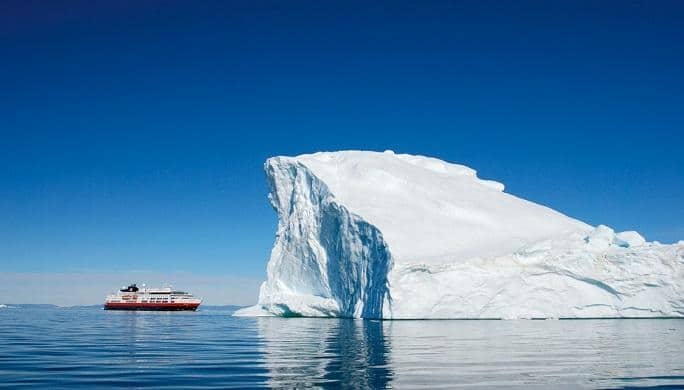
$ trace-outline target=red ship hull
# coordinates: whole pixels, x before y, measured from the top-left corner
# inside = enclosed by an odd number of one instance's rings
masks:
[[[133,310],[156,311],[195,311],[200,304],[198,303],[149,303],[127,302],[109,302],[104,305],[104,310]]]

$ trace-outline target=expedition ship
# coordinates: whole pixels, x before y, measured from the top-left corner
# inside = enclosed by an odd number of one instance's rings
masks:
[[[136,284],[132,284],[127,287],[120,289],[118,293],[107,296],[104,305],[104,310],[153,310],[168,311],[189,310],[193,311],[197,309],[202,300],[195,297],[189,293],[181,291],[174,291],[171,287],[157,288],[146,288],[144,283],[142,289],[137,287]]]

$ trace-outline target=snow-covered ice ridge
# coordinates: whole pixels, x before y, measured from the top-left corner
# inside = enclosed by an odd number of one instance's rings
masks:
[[[322,316],[403,319],[454,318],[503,318],[684,317],[684,240],[672,245],[647,242],[636,231],[617,233],[605,226],[593,227],[548,208],[505,193],[503,184],[478,178],[474,169],[433,158],[387,152],[344,151],[267,159],[265,169],[270,187],[269,198],[278,215],[278,228],[267,271],[267,280],[262,284],[258,305],[238,311],[235,315]]]

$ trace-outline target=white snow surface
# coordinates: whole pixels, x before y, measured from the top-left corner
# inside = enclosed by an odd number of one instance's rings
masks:
[[[503,184],[478,178],[474,169],[428,157],[384,152],[344,151],[267,159],[265,169],[271,190],[269,197],[279,217],[278,232],[257,306],[238,311],[236,315],[328,316],[378,318],[505,318],[684,317],[684,242],[668,245],[647,242],[636,231],[617,233],[605,226],[593,227],[548,208],[505,193]]]

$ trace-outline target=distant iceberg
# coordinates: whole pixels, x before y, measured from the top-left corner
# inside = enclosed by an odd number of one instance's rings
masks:
[[[604,225],[593,227],[548,208],[505,193],[503,184],[478,178],[475,170],[433,158],[388,152],[344,151],[267,159],[265,168],[270,188],[269,198],[279,217],[278,228],[267,271],[267,280],[261,286],[258,305],[235,312],[244,316],[310,316],[403,319],[454,318],[504,318],[684,317],[684,242],[668,245],[647,242],[635,231],[617,233]]]

